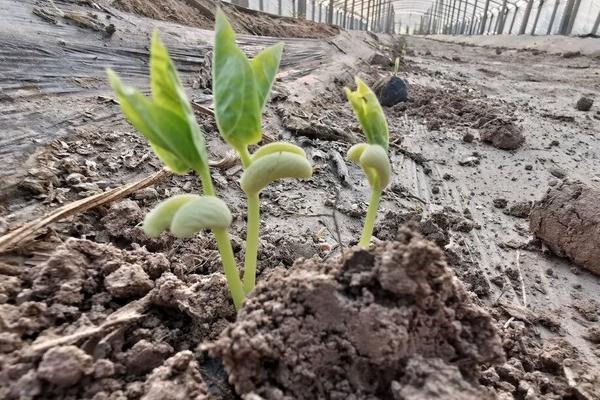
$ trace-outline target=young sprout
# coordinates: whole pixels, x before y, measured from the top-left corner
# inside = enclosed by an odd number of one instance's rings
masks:
[[[123,86],[117,74],[108,69],[108,75],[113,89],[116,93],[122,110],[129,122],[145,137],[160,160],[176,174],[183,175],[192,169],[201,179],[203,195],[176,195],[162,202],[145,217],[143,228],[147,235],[156,236],[168,229],[177,237],[188,238],[205,229],[211,229],[217,242],[230,292],[236,309],[240,308],[245,296],[228,232],[232,219],[230,211],[226,204],[215,195],[209,168],[206,148],[202,131],[198,125],[168,52],[155,30],[152,40],[150,63],[151,99],[131,87]]]
[[[312,176],[312,168],[304,152],[300,147],[285,142],[275,142],[261,147],[251,155],[247,147],[257,144],[262,139],[262,113],[270,92],[282,55],[283,45],[279,43],[264,49],[250,61],[236,44],[234,31],[222,11],[218,9],[215,27],[215,47],[213,63],[213,91],[216,121],[220,132],[225,141],[238,152],[244,169],[240,184],[247,196],[248,204],[246,250],[244,264],[243,288],[246,295],[255,287],[260,224],[260,202],[259,197],[261,190],[273,181],[283,178],[307,178]]]
[[[394,66],[394,70],[393,75],[396,76],[398,75],[400,67],[400,58],[396,56]]]
[[[382,192],[390,182],[391,170],[390,162],[387,152],[389,144],[389,136],[387,123],[381,106],[372,90],[361,80],[357,76],[356,81],[357,88],[354,92],[345,87],[346,95],[358,119],[367,139],[367,143],[360,143],[351,147],[347,154],[347,158],[361,166],[367,178],[372,190],[371,197],[359,245],[364,248],[368,247],[371,239],[377,212]]]

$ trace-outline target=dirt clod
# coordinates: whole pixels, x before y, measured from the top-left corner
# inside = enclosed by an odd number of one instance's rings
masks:
[[[577,102],[575,108],[579,111],[589,111],[591,108],[593,104],[593,99],[592,99],[588,97],[582,96]]]
[[[554,253],[560,256],[565,256],[594,273],[600,274],[600,207],[598,201],[600,197],[600,192],[598,188],[589,186],[579,181],[564,181],[557,186],[549,189],[541,201],[534,205],[530,215],[530,229],[538,237],[543,240]]]
[[[124,265],[106,277],[104,283],[107,290],[113,297],[117,298],[140,297],[142,296],[152,289],[153,285],[152,281],[140,265],[134,264],[132,265]]]
[[[373,65],[377,65],[383,67],[389,67],[392,63],[392,59],[388,56],[381,53],[374,53],[369,59],[369,64]]]
[[[529,201],[520,201],[513,204],[507,209],[505,210],[505,214],[513,216],[519,218],[526,218],[528,217],[532,207],[532,203]]]
[[[182,351],[169,358],[163,365],[155,369],[149,376],[144,385],[146,393],[141,400],[185,400],[189,399],[200,400],[208,399],[207,389],[200,372],[198,363],[191,351]]]
[[[468,143],[472,143],[474,140],[474,135],[471,133],[470,132],[466,132],[463,136],[463,142]]]
[[[38,369],[38,376],[51,384],[61,387],[66,387],[74,385],[79,382],[83,375],[91,372],[92,358],[76,346],[62,346],[50,349],[44,355]]]
[[[525,142],[525,138],[522,133],[522,129],[511,122],[499,119],[488,122],[482,129],[480,134],[483,141],[491,144],[495,147],[505,150],[513,150],[518,148]]]
[[[488,314],[473,304],[462,286],[447,267],[440,249],[432,243],[405,229],[399,237],[399,242],[385,243],[370,251],[356,249],[347,253],[344,261],[333,261],[323,264],[310,260],[298,263],[290,271],[277,271],[257,287],[238,315],[238,320],[224,331],[220,339],[209,347],[210,353],[222,357],[236,391],[241,395],[253,392],[267,399],[284,398],[306,399],[321,398],[351,398],[392,397],[392,393],[410,392],[411,371],[429,371],[437,364],[455,370],[450,376],[462,382],[447,387],[473,386],[464,379],[481,363],[496,361],[503,358],[499,338]],[[431,377],[431,384],[437,387],[448,378]],[[471,399],[454,392],[451,398]],[[466,393],[477,393],[476,387]],[[317,377],[321,385],[313,385]]]

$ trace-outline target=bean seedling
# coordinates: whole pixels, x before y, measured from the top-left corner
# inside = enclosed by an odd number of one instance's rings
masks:
[[[357,89],[353,91],[345,87],[345,91],[348,99],[367,139],[367,143],[354,144],[348,151],[347,158],[361,166],[371,187],[372,193],[359,244],[363,248],[368,247],[371,239],[377,212],[382,193],[390,182],[391,170],[390,162],[387,152],[389,145],[389,135],[387,122],[381,106],[374,92],[360,79],[356,78]]]
[[[216,120],[221,135],[239,154],[245,170],[239,183],[248,197],[248,224],[244,280],[240,278],[228,231],[232,218],[229,208],[215,193],[208,164],[208,158],[203,133],[197,123],[191,106],[186,96],[171,59],[157,32],[153,34],[150,62],[151,99],[131,87],[124,86],[113,70],[108,70],[109,79],[118,99],[123,112],[131,124],[147,139],[158,158],[174,173],[183,175],[192,170],[199,176],[202,186],[202,195],[187,194],[174,196],[162,202],[146,215],[143,225],[144,232],[150,236],[156,236],[168,229],[178,238],[188,238],[205,229],[210,229],[215,237],[231,295],[236,309],[240,308],[246,294],[254,288],[256,277],[256,261],[259,241],[260,211],[259,194],[264,187],[275,180],[288,177],[305,178],[312,176],[312,168],[301,147],[279,141],[263,146],[250,155],[248,146],[256,144],[262,139],[261,115],[268,98],[275,75],[278,69],[282,52],[282,44],[277,44],[264,50],[251,60],[236,46],[234,32],[222,11],[217,10],[215,45],[213,65],[213,90]]]

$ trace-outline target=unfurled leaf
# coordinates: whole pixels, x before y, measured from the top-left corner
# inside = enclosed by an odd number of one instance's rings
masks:
[[[219,130],[224,139],[233,147],[237,149],[245,149],[248,145],[258,143],[261,138],[261,106],[257,92],[257,87],[253,70],[247,57],[237,46],[235,42],[235,34],[223,12],[219,9],[216,16],[215,33],[215,45],[213,61],[213,89],[215,116]]]
[[[252,59],[251,66],[255,77],[256,87],[260,109],[262,111],[265,105],[268,100],[270,91],[276,74],[279,67],[283,49],[283,43],[279,43],[263,50]]]
[[[150,71],[152,95],[154,102],[159,105],[183,116],[187,113],[193,113],[182,86],[173,63],[166,48],[159,37],[158,31],[154,31],[151,46]]]
[[[207,170],[208,164],[207,155],[203,136],[177,75],[175,68],[166,49],[155,32],[153,39],[151,51],[151,84],[153,97],[149,98],[133,88],[124,86],[118,77],[112,70],[108,71],[109,80],[117,96],[123,112],[132,125],[146,137],[154,151],[162,162],[175,173],[182,174],[192,169],[196,171]]]
[[[109,70],[109,77],[114,90],[117,95],[122,111],[133,126],[145,136],[155,150],[157,155],[165,165],[177,173],[181,174],[191,169],[197,170],[206,164],[197,150],[196,142],[194,142],[190,128],[190,123],[179,114],[168,109],[160,106],[136,90],[130,87],[124,87],[114,72]]]
[[[312,176],[312,167],[306,158],[298,154],[287,152],[279,152],[266,155],[253,161],[251,165],[245,170],[239,183],[246,194],[257,194],[270,183],[281,178],[308,178]]]
[[[171,222],[170,229],[175,236],[181,238],[188,238],[205,229],[227,229],[232,221],[232,216],[228,207],[222,200],[214,196],[197,196],[182,205],[175,214]]]
[[[389,144],[389,135],[387,122],[382,108],[374,92],[360,79],[356,78],[357,89],[353,91],[345,87],[345,92],[365,134],[368,143],[380,145],[387,151]]]

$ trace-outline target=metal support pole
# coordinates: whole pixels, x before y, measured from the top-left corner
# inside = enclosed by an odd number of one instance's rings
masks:
[[[553,10],[546,34],[549,35],[553,34],[552,33],[552,29],[555,19],[560,0],[555,0],[555,2]]]
[[[454,28],[452,32],[453,35],[456,35],[458,30],[458,21],[460,21],[460,16],[462,5],[462,0],[458,0],[458,7],[456,17],[456,22]]]
[[[346,28],[347,14],[347,10],[348,0],[344,0],[343,13],[343,17],[341,25],[342,28]]]
[[[283,15],[282,12],[282,0],[278,0],[278,10],[277,12],[279,16]]]
[[[374,29],[376,32],[380,32],[381,31],[380,26],[381,13],[382,11],[383,0],[379,0],[377,4],[376,15],[374,19]]]
[[[262,11],[264,10],[264,2],[263,0],[259,0],[259,10]]]
[[[468,34],[469,33],[471,35],[473,34],[473,30],[475,23],[475,17],[478,1],[479,0],[475,0],[473,7],[473,13],[472,11],[471,21]]]
[[[497,33],[501,34],[504,30],[507,9],[507,0],[503,0],[502,8],[501,8],[499,12],[498,27]]]
[[[391,1],[389,1],[388,22],[388,28],[387,32],[388,34],[392,34],[393,32],[393,28],[394,12],[394,8]]]
[[[487,20],[487,16],[489,7],[490,0],[486,0],[485,3],[484,9],[480,22],[480,27],[479,34],[482,35],[484,34],[486,24]]]
[[[327,22],[329,25],[333,25],[333,12],[334,12],[333,8],[334,0],[330,0],[329,3],[329,9],[327,15]]]
[[[544,0],[540,0],[540,1],[534,22],[531,32],[531,35],[535,35],[535,32],[540,15],[544,2]]]
[[[533,0],[528,0],[523,18],[520,29],[519,30],[519,34],[525,34],[526,29],[530,15],[533,3]]]
[[[359,26],[359,30],[361,30],[363,29],[364,13],[364,9],[365,1],[363,0],[361,3],[360,21]]]
[[[493,25],[494,27],[494,22],[495,16],[496,15],[492,14],[490,20],[486,33],[489,35],[492,28]]]
[[[352,0],[351,10],[350,15],[350,23],[349,27],[350,29],[354,29],[354,18],[355,4],[355,0]]]
[[[430,13],[429,17],[427,33],[428,35],[431,34],[432,30],[432,27],[434,19],[434,13],[437,6],[437,0],[436,1],[431,9],[430,7]]]
[[[499,28],[499,24],[501,20],[501,14],[500,14],[502,10],[499,9],[498,12],[495,25],[493,30],[492,34],[498,34]]]
[[[518,14],[518,8],[519,7],[515,6],[513,17],[509,28],[509,34],[512,34],[514,24],[516,19],[516,15]]]
[[[461,25],[459,30],[459,34],[464,34],[466,25],[466,15],[468,3],[465,1],[463,12],[462,20]]]
[[[600,26],[600,11],[597,17],[593,27],[591,33],[595,35],[596,34],[598,34],[598,30]]]
[[[368,0],[367,11],[365,26],[365,31],[368,31],[369,29],[369,25],[370,19],[369,19],[371,7],[371,1],[373,0]]]
[[[315,0],[311,0],[311,20],[314,21],[315,21]]]
[[[575,20],[577,16],[578,12],[581,2],[581,0],[576,0],[571,15],[569,22],[567,35],[572,33],[572,29],[574,25]]]
[[[563,16],[561,22],[559,30],[559,33],[563,35],[567,33],[568,24],[570,19],[570,15],[573,8],[574,2],[574,0],[568,0],[568,1],[563,12]]]
[[[298,1],[297,8],[297,17],[305,19],[306,17],[307,4],[307,0],[296,0]]]
[[[449,32],[448,33],[452,35],[453,34],[454,18],[456,7],[456,0],[454,0],[452,4],[453,4],[452,6],[450,19],[449,23],[450,22]]]

